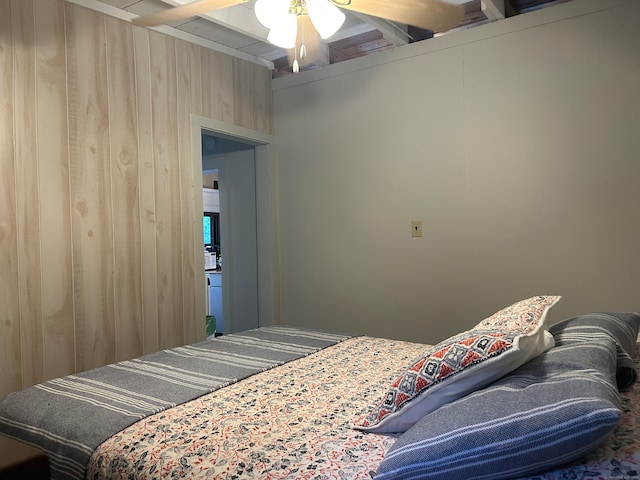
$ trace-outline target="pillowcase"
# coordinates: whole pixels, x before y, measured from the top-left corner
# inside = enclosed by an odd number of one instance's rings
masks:
[[[616,345],[609,337],[554,347],[493,384],[428,414],[398,438],[378,467],[376,480],[399,479],[494,480],[527,477],[555,466],[578,459],[604,442],[614,429],[621,415],[619,395],[615,386]]]
[[[579,342],[590,339],[604,337],[613,339],[616,343],[617,353],[617,361],[616,378],[618,389],[622,391],[627,389],[637,381],[637,372],[632,357],[635,351],[640,323],[640,314],[636,312],[603,312],[601,313],[591,313],[570,318],[551,326],[549,330],[554,336],[556,345],[562,345]]]
[[[354,428],[380,433],[403,432],[425,415],[448,403],[490,383],[522,365],[554,345],[553,337],[544,329],[549,309],[562,297],[556,296],[535,296],[512,304],[478,323],[474,328],[449,338],[426,351],[423,355],[414,360],[404,373],[393,383],[382,402],[369,415],[357,422]]]

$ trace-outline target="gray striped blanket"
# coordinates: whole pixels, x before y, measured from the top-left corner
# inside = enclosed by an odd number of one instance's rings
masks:
[[[51,380],[8,395],[0,403],[0,434],[38,446],[49,454],[53,479],[84,479],[87,464],[94,449],[107,439],[140,419],[196,398],[255,374],[307,355],[345,340],[348,336],[288,327],[264,327],[184,346],[173,348],[62,378]]]

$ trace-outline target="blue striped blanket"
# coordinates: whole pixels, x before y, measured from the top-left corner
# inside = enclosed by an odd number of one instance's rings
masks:
[[[260,328],[180,347],[173,348],[58,379],[54,379],[11,394],[0,401],[0,434],[40,447],[48,453],[53,479],[84,479],[87,464],[94,449],[109,438],[140,419],[194,399],[260,372],[308,355],[345,340],[348,336],[282,326]]]

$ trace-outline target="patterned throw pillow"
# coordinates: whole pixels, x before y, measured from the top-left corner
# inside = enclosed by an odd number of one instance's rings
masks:
[[[477,389],[485,386],[515,369],[553,346],[553,336],[544,329],[548,311],[562,297],[556,296],[535,296],[510,305],[478,323],[474,328],[449,338],[431,348],[420,357],[414,360],[404,373],[393,383],[383,400],[368,416],[357,422],[354,428],[380,433],[404,432],[426,414]]]

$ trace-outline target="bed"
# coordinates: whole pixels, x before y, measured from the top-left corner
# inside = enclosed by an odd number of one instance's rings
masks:
[[[282,326],[263,327],[171,349],[43,383],[9,395],[0,401],[0,434],[40,447],[48,453],[52,479],[131,479],[188,478],[261,479],[522,478],[538,480],[640,478],[640,396],[633,387],[640,358],[637,342],[640,314],[631,312],[595,312],[550,324],[547,313],[560,297],[538,296],[512,304],[464,332],[434,345]]]

